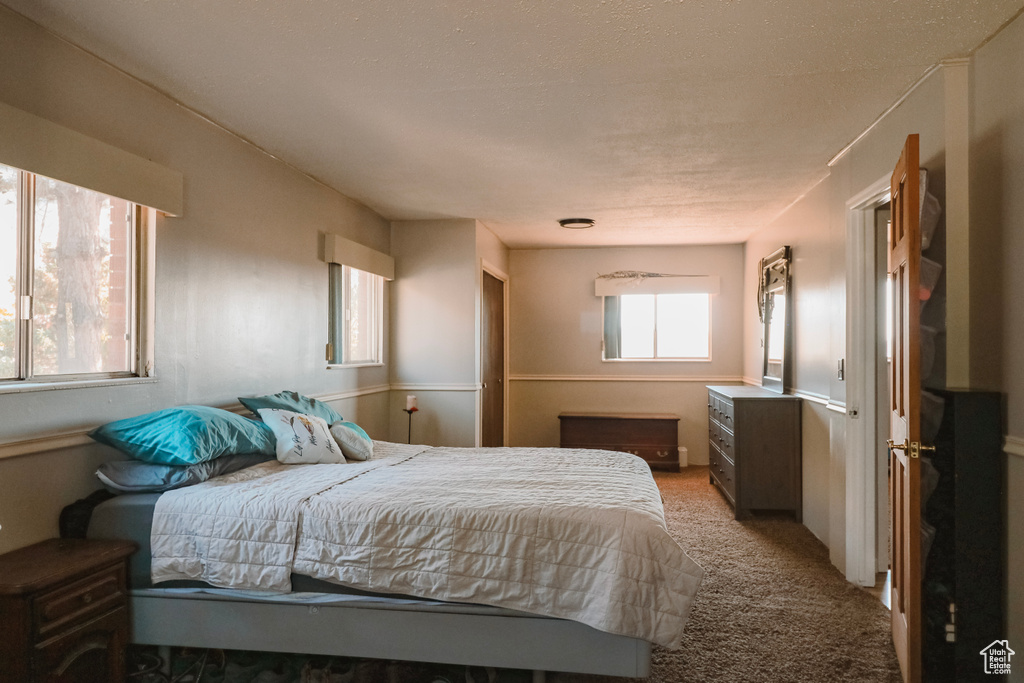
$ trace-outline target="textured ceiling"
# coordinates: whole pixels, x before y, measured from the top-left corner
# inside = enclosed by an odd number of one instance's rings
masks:
[[[626,1],[338,0],[1,0],[5,4],[162,91],[328,185],[393,219],[460,217],[480,219],[511,247],[741,242],[826,175],[826,161],[860,133],[931,66],[945,58],[966,56],[1021,10],[1024,0],[728,0]],[[558,228],[556,219],[578,215],[598,220],[593,230],[571,231]]]

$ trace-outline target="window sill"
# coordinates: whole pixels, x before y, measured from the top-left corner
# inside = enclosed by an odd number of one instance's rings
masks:
[[[709,363],[713,360],[711,358],[695,359],[673,358],[611,358],[613,359],[602,358],[600,362],[607,363]]]
[[[108,378],[89,380],[68,380],[21,382],[12,382],[0,384],[0,395],[8,394],[75,389],[83,389],[105,387],[156,383],[157,379],[153,377],[125,377],[123,378]]]
[[[367,362],[365,363],[339,364],[328,364],[325,369],[332,370],[351,368],[382,367],[386,365],[382,362]]]

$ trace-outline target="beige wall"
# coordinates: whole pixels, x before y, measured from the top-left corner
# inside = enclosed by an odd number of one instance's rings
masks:
[[[83,431],[108,421],[179,404],[230,405],[240,396],[291,389],[311,395],[329,396],[344,415],[358,419],[373,436],[387,436],[387,367],[327,371],[323,356],[327,337],[327,266],[318,259],[318,233],[329,230],[383,252],[390,252],[390,227],[380,216],[288,167],[0,6],[0,97],[6,103],[183,173],[186,210],[181,218],[159,220],[156,230],[156,382],[127,386],[0,394],[0,454],[33,449],[24,441],[70,432],[70,443],[85,443]],[[100,461],[119,455],[104,447],[87,445],[0,459],[0,553],[56,534],[59,508],[97,488],[93,472]]]
[[[392,241],[396,270],[391,311],[392,354],[391,439],[402,442],[410,438],[413,442],[462,447],[477,445],[479,441],[480,299],[482,263],[507,273],[508,249],[481,223],[468,219],[446,220],[400,221],[392,223]],[[412,433],[409,437],[409,416],[403,411],[408,394],[416,395],[419,409],[412,417]]]
[[[1002,390],[1006,405],[1007,461],[1006,465],[1007,627],[1007,637],[1019,653],[1024,642],[1024,314],[1019,293],[1024,292],[1024,95],[1024,18],[1019,18],[977,52],[972,69],[973,102],[971,140],[971,201],[972,249],[978,248],[978,263],[972,263],[972,329],[980,332],[976,346],[972,339],[972,380],[982,387]],[[1024,681],[1024,666],[1014,666],[1013,681]]]
[[[944,86],[941,72],[937,72],[920,84],[903,103],[880,122],[829,168],[823,167],[823,180],[768,226],[756,233],[746,244],[745,271],[748,282],[756,282],[758,260],[786,243],[793,248],[792,284],[794,295],[794,352],[793,391],[804,398],[803,488],[806,526],[829,547],[832,563],[845,570],[847,533],[846,385],[837,377],[839,359],[844,359],[847,373],[855,371],[859,359],[846,357],[846,273],[847,201],[891,174],[908,133],[920,134],[922,167],[928,168],[936,187],[941,187],[944,169]],[[747,378],[758,377],[761,360],[761,329],[756,315],[755,288],[749,285],[744,293],[745,326],[744,365]]]
[[[669,412],[680,416],[680,445],[688,447],[691,462],[707,464],[707,431],[706,384],[740,381],[742,364],[742,326],[743,250],[741,245],[678,247],[526,250],[512,250],[510,259],[511,293],[511,382],[510,445],[558,446],[559,435],[558,413],[569,411]],[[602,361],[602,299],[594,295],[594,277],[618,270],[641,270],[666,273],[718,275],[721,279],[721,293],[712,297],[712,360],[708,362],[682,362]]]
[[[1012,293],[1024,288],[1024,142],[1024,18],[1019,18],[978,51],[971,62],[968,94],[970,106],[969,188],[947,188],[947,141],[956,141],[956,120],[947,120],[946,111],[962,106],[948,70],[940,69],[927,78],[830,168],[827,177],[778,219],[755,235],[746,246],[746,276],[755,279],[757,259],[784,243],[793,245],[796,343],[795,391],[804,396],[804,486],[805,524],[829,546],[833,562],[842,569],[845,561],[848,455],[845,451],[845,435],[851,424],[841,411],[847,408],[845,386],[835,377],[836,361],[845,356],[845,240],[848,200],[890,174],[907,134],[920,134],[922,167],[929,168],[932,190],[944,204],[970,199],[969,221],[947,226],[943,218],[933,247],[925,254],[935,259],[959,259],[968,261],[967,280],[954,279],[950,287],[970,286],[970,311],[944,310],[952,322],[964,325],[970,338],[969,369],[971,388],[1000,390],[1006,401],[1006,434],[1007,636],[1012,644],[1024,642],[1024,451],[1024,318]],[[760,357],[760,331],[755,317],[745,318],[744,375],[756,375]],[[945,274],[926,311],[930,323],[941,328],[947,285]],[[969,242],[969,253],[945,253],[951,230],[955,239]],[[945,385],[943,357],[938,369],[925,384]],[[950,358],[961,362],[962,348],[949,348]],[[846,357],[848,374],[859,360]],[[939,353],[944,355],[944,334],[939,336]],[[754,307],[749,291],[743,308]],[[1012,679],[1024,680],[1020,667]]]
[[[393,387],[391,418],[391,440],[405,442],[408,438],[408,415],[403,412],[406,395],[417,395],[419,411],[412,416],[412,441],[434,445],[471,446],[475,443],[477,357],[475,319],[477,276],[476,243],[476,221],[467,219],[423,221],[400,221],[392,224],[392,241],[396,267],[391,313],[392,357],[391,380]]]
[[[509,249],[494,233],[483,224],[478,222],[476,226],[476,241],[477,255],[487,267],[498,270],[501,275],[507,275],[509,270]]]

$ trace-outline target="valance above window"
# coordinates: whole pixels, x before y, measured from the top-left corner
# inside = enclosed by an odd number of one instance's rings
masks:
[[[360,244],[334,234],[324,233],[324,260],[329,263],[344,265],[379,276],[387,280],[395,280],[395,267],[393,257]]]
[[[181,173],[73,130],[0,102],[0,163],[28,172],[88,189],[158,210],[171,216],[181,216],[183,212],[183,177]]]
[[[642,272],[638,271],[616,271],[618,272],[600,276],[595,281],[595,296],[610,297],[632,294],[674,294],[693,293],[718,294],[720,290],[720,277],[703,275],[678,275]]]

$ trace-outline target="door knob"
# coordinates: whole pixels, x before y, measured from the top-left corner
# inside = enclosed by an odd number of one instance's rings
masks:
[[[901,444],[896,444],[891,439],[886,441],[890,450],[899,450],[913,458],[919,458],[922,453],[936,453],[936,447],[932,445],[930,446],[921,444],[920,442],[910,442],[906,440]]]
[[[905,453],[909,452],[909,443],[906,439],[902,444],[897,444],[890,438],[887,442],[888,448],[891,450],[899,450]]]

